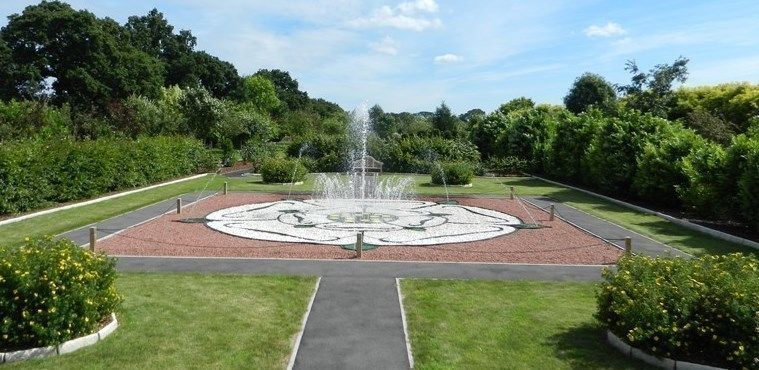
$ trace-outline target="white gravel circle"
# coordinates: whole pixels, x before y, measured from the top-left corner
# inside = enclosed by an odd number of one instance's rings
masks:
[[[517,229],[512,226],[523,223],[517,217],[497,211],[471,206],[440,204],[426,201],[406,200],[367,200],[363,202],[356,200],[333,200],[313,199],[304,201],[292,200],[250,204],[219,210],[206,216],[207,226],[221,232],[245,238],[281,242],[306,243],[335,245],[354,244],[358,231],[364,231],[364,243],[378,245],[429,245],[467,242],[487,239],[511,233]]]

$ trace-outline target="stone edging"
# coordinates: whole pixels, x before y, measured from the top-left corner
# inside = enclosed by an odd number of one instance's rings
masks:
[[[557,185],[579,191],[614,203],[644,213],[658,216],[680,226],[712,236],[723,240],[750,247],[755,249],[759,249],[759,243],[754,241],[716,230],[665,214],[632,204],[599,194],[580,188],[544,178],[536,175],[530,175],[530,176],[552,184]]]
[[[92,345],[103,339],[115,331],[118,326],[118,322],[114,313],[111,313],[111,322],[98,331],[94,333],[70,340],[56,346],[41,347],[4,353],[0,353],[0,364],[21,361],[31,359],[48,357],[70,353],[84,347]]]
[[[674,360],[667,358],[661,358],[650,355],[642,351],[627,344],[609,330],[607,330],[607,342],[610,344],[622,353],[629,357],[638,359],[650,365],[665,369],[674,370],[727,370],[727,369],[705,365],[681,361]]]

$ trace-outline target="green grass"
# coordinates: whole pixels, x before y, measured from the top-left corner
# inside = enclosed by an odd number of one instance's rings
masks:
[[[593,317],[595,306],[594,285],[590,283],[572,283],[429,280],[404,280],[401,283],[413,356],[416,369],[648,369],[645,364],[626,358],[605,342],[604,331]]]
[[[141,369],[284,368],[290,356],[294,337],[298,330],[315,282],[315,278],[293,277],[264,277],[235,275],[123,274],[118,278],[118,289],[126,297],[122,311],[117,314],[121,326],[102,342],[67,355],[6,365],[7,369],[87,369],[126,368]]]

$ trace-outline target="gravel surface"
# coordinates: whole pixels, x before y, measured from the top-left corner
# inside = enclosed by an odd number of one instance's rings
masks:
[[[532,223],[531,218],[548,227],[539,229],[523,229],[507,235],[474,242],[428,246],[382,246],[372,250],[363,252],[362,259],[370,260],[469,262],[497,262],[563,264],[613,264],[622,252],[617,248],[560,220],[548,221],[548,214],[536,207],[510,199],[468,198],[455,198],[460,204],[496,210],[518,217],[526,223]],[[98,242],[98,249],[112,255],[153,256],[251,257],[256,258],[339,259],[353,259],[355,253],[336,246],[296,243],[285,243],[247,239],[229,235],[213,230],[201,223],[185,223],[178,220],[188,218],[201,218],[214,211],[243,204],[281,200],[284,196],[273,194],[231,193],[225,196],[218,195],[186,207],[181,214],[168,214],[146,223],[125,230],[111,237]],[[423,197],[424,200],[439,201],[439,197]]]

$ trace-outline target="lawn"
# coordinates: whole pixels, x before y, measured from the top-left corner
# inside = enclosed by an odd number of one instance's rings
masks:
[[[403,279],[401,283],[415,368],[424,369],[648,369],[647,365],[625,357],[606,343],[603,330],[593,317],[595,307],[594,284],[588,283],[505,281],[417,280]]]
[[[103,341],[70,354],[46,359],[7,364],[8,369],[88,369],[111,368],[156,369],[178,368],[187,369],[228,368],[285,368],[292,350],[293,339],[300,327],[302,318],[315,285],[315,278],[293,277],[267,277],[232,275],[145,274],[121,274],[117,282],[118,288],[125,298],[122,311],[117,313],[121,325],[114,333]]]

